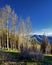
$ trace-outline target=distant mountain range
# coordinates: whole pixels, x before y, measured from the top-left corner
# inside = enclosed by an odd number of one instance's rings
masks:
[[[34,38],[38,43],[42,43],[43,37],[43,35],[32,35],[31,38]],[[52,36],[47,36],[47,37],[51,44],[52,44]]]

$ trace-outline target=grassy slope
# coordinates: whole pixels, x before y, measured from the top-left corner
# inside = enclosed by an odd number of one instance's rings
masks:
[[[52,55],[50,54],[43,54],[44,58],[44,60],[42,60],[51,65],[52,63]],[[12,49],[6,50],[8,49],[2,49],[2,51],[7,52],[11,53],[9,52],[14,53],[20,53],[20,51],[16,50],[10,50]],[[33,64],[37,65],[41,65],[45,63],[43,62],[44,63],[38,62],[28,62],[27,60],[26,64],[29,65],[35,65]]]
[[[6,52],[11,52],[16,53],[20,53],[20,51],[18,50],[13,50],[9,49],[9,50],[3,48],[1,51]]]

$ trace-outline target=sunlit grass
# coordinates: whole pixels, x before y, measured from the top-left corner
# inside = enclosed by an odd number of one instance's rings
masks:
[[[27,65],[37,65],[39,63],[31,62],[27,62]]]
[[[52,56],[52,54],[42,54],[45,56]]]
[[[19,50],[15,50],[9,49],[9,50],[5,48],[2,48],[2,51],[5,52],[11,52],[16,53],[20,53],[20,51]]]
[[[27,62],[26,65],[42,65],[42,63],[38,62]]]

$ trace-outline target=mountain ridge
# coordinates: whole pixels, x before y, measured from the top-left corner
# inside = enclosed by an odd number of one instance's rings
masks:
[[[43,37],[43,35],[32,35],[31,38],[34,38],[38,43],[42,43]],[[52,44],[52,36],[46,36],[51,44]]]

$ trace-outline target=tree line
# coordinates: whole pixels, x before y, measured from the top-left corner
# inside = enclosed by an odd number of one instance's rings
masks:
[[[38,50],[36,51],[40,51],[41,49],[42,53],[50,53],[51,51],[51,46],[49,41],[47,37],[44,35],[43,36],[42,44],[41,44],[39,49],[37,49],[37,44],[36,40],[32,39],[32,41],[30,40],[31,38],[30,34],[32,31],[32,26],[31,22],[30,17],[27,17],[25,21],[21,16],[20,19],[19,19],[17,15],[14,11],[15,10],[11,10],[13,9],[8,5],[7,5],[4,7],[0,8],[0,48],[7,48],[9,51],[10,47],[12,49],[17,49],[22,51],[24,49],[31,48],[35,51]]]
[[[26,45],[27,47],[27,42],[28,42],[30,38],[29,34],[31,31],[31,26],[30,17],[27,17],[26,20],[25,20],[20,17],[20,20],[18,20],[18,16],[17,15],[14,11],[15,10],[11,10],[13,9],[8,5],[4,6],[6,7],[0,8],[0,48],[5,47],[8,49],[11,47],[12,49],[16,49],[16,45],[20,51],[20,47],[21,43],[22,45]],[[24,44],[24,43],[25,43],[26,44]]]

